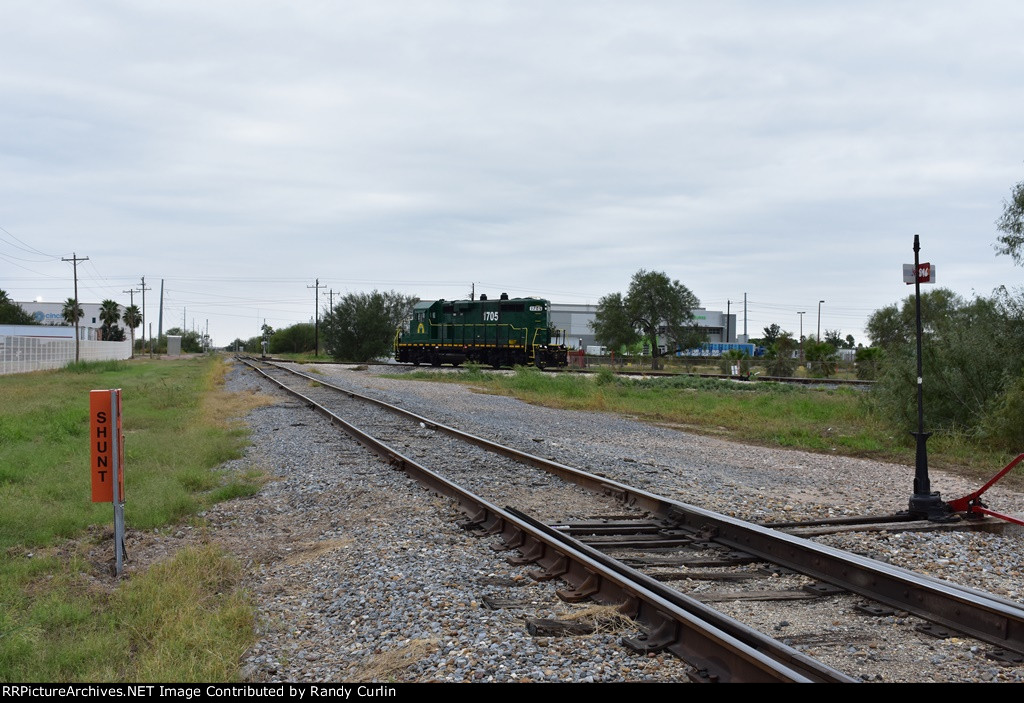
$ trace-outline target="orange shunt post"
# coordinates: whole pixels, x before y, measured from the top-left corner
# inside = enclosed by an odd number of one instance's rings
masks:
[[[90,392],[90,427],[92,502],[114,502],[113,488],[114,464],[114,448],[117,447],[118,487],[119,502],[124,502],[124,488],[123,439],[121,431],[120,390],[94,390]]]

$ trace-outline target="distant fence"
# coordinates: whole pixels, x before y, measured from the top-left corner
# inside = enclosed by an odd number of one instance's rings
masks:
[[[76,360],[75,340],[66,338],[10,336],[0,336],[0,375],[60,368]],[[122,360],[130,358],[132,353],[130,341],[117,342],[83,340],[79,342],[79,361]]]

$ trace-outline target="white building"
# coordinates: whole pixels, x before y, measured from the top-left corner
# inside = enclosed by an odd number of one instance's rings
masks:
[[[38,324],[50,326],[63,326],[67,324],[64,320],[63,315],[64,302],[29,302],[15,301],[19,306],[35,319]],[[101,305],[97,303],[87,303],[81,302],[80,305],[85,314],[79,321],[79,335],[81,340],[100,340],[102,336],[100,332],[103,324],[100,318]],[[119,312],[123,315],[126,307],[119,305]],[[73,338],[73,332],[68,334]],[[124,328],[123,324],[119,325]]]
[[[565,331],[567,338],[567,347],[578,349],[596,345],[594,332],[590,325],[596,317],[597,305],[552,303],[550,307],[551,324],[554,328]],[[737,342],[737,316],[719,311],[711,311],[696,307],[692,312],[696,323],[700,331],[705,334],[709,343]]]

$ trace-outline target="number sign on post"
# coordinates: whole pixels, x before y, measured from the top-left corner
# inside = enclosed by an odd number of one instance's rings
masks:
[[[910,286],[916,283],[935,283],[935,267],[927,262],[916,265],[912,264],[903,264],[903,281]]]

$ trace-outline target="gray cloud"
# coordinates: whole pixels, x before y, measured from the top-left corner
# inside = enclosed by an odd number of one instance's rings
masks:
[[[747,293],[750,334],[773,322],[797,332],[799,310],[823,308],[823,326],[860,337],[867,314],[908,294],[899,276],[917,232],[943,283],[965,294],[1020,280],[1009,259],[994,257],[995,221],[1012,185],[1021,179],[1021,6],[1011,2],[810,4],[794,3],[431,2],[93,3],[45,1],[0,9],[0,226],[56,258],[25,269],[0,237],[0,286],[17,298],[67,298],[69,270],[58,258],[76,250],[97,267],[83,294],[122,300],[134,280],[167,281],[169,318],[198,316],[219,343],[255,335],[264,315],[276,327],[311,318],[315,278],[337,292],[395,288],[426,297],[460,297],[476,282],[567,302],[594,302],[605,293],[624,290],[637,268],[662,270],[684,282],[711,308],[740,304]]]

